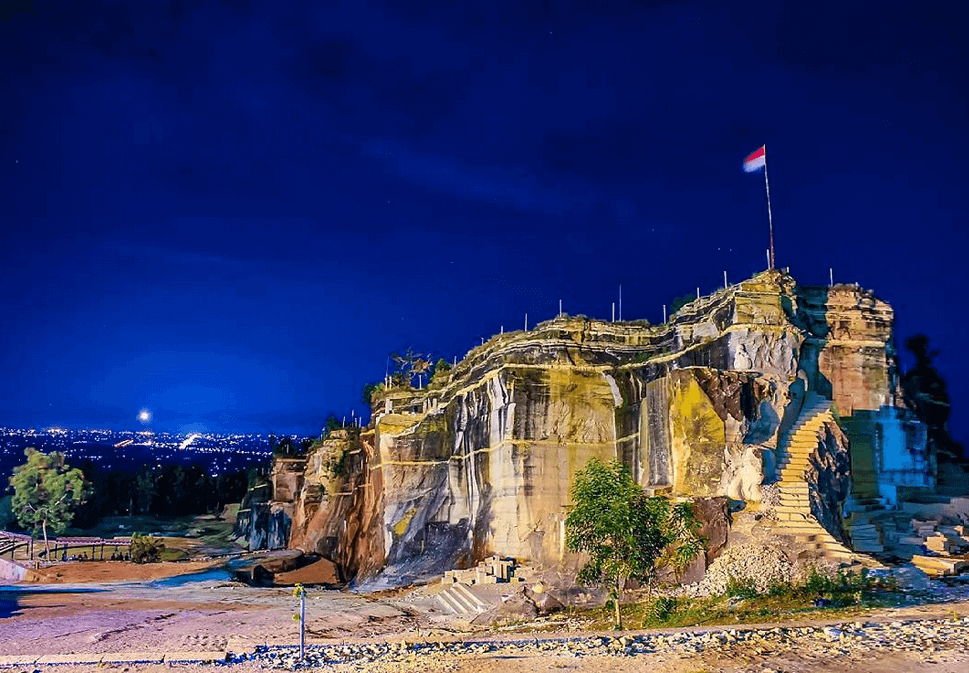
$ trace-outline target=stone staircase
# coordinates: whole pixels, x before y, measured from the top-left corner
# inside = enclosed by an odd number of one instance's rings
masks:
[[[455,583],[437,594],[436,597],[439,604],[451,613],[459,616],[472,618],[490,609],[491,605],[476,596],[468,586],[460,583]]]
[[[795,424],[780,440],[778,450],[778,486],[779,501],[775,511],[777,521],[776,532],[793,537],[798,547],[824,559],[841,562],[850,562],[856,560],[856,555],[833,536],[817,521],[811,511],[809,496],[809,487],[804,476],[809,466],[810,457],[818,447],[820,430],[826,422],[835,422],[831,410],[831,402],[816,395],[809,395]]]

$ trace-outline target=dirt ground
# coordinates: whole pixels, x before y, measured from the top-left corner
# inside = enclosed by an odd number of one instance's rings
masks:
[[[253,588],[226,582],[211,581],[159,588],[144,584],[86,584],[46,586],[24,584],[12,589],[0,589],[0,655],[90,653],[134,651],[203,651],[224,649],[231,644],[241,650],[259,644],[293,641],[297,634],[292,619],[295,605],[290,588]],[[312,638],[366,637],[415,629],[415,619],[398,607],[348,593],[313,591],[308,599],[308,625]]]
[[[298,632],[292,618],[295,606],[290,589],[252,588],[219,580],[160,587],[145,583],[0,587],[0,655],[69,654],[73,653],[247,651],[260,644],[295,644]],[[652,673],[751,672],[782,671],[788,673],[863,671],[894,673],[917,670],[921,673],[961,673],[969,669],[969,633],[966,638],[945,645],[941,651],[923,653],[913,648],[870,652],[820,651],[815,647],[774,652],[733,647],[728,654],[714,650],[692,653],[659,653],[632,657],[596,656],[568,657],[545,653],[458,655],[423,655],[407,661],[338,665],[333,670],[388,672],[548,673],[566,671],[605,673],[648,670]],[[415,609],[415,603],[406,595],[375,597],[336,591],[311,590],[307,608],[309,643],[336,643],[369,640],[397,642],[463,638],[466,627],[446,617]],[[875,611],[865,619],[949,618],[969,614],[969,601]],[[49,668],[60,672],[157,671],[216,669],[215,665],[35,665],[29,670]],[[260,663],[245,662],[232,666],[237,671],[265,670]],[[546,639],[575,633],[544,633],[527,636]],[[503,632],[501,638],[521,638],[521,633]]]
[[[202,571],[223,564],[221,560],[166,562],[145,564],[117,561],[96,561],[64,563],[29,571],[27,582],[39,584],[66,584],[89,583],[123,582],[153,580]]]

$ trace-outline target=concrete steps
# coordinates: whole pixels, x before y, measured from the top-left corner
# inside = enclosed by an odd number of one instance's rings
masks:
[[[479,598],[464,584],[456,583],[436,595],[437,601],[448,611],[459,616],[474,617],[488,610],[491,606]]]

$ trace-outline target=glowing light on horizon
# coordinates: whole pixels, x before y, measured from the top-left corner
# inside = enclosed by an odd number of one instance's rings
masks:
[[[152,416],[151,412],[147,409],[142,409],[138,414],[137,419],[142,423],[148,423],[152,420]]]

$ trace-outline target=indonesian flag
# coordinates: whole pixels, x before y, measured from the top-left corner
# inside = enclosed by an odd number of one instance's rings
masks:
[[[748,155],[744,160],[743,165],[744,172],[753,172],[761,168],[766,166],[766,146],[764,145]]]

